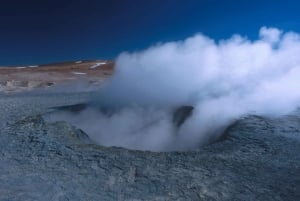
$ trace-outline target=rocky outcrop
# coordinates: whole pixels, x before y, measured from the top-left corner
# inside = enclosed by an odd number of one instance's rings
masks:
[[[194,107],[192,106],[182,106],[178,108],[174,111],[173,116],[173,121],[174,125],[178,128],[191,116],[194,109]]]

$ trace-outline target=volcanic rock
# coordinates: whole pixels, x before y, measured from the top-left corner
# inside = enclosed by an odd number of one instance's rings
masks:
[[[299,112],[291,115],[277,118],[270,118],[254,116],[249,116],[239,120],[227,130],[227,136],[224,140],[193,151],[179,152],[161,152],[157,153],[131,150],[113,147],[105,147],[93,144],[83,132],[64,122],[46,123],[41,116],[49,110],[48,108],[66,105],[73,105],[84,102],[90,97],[88,93],[61,94],[28,95],[24,94],[4,96],[0,96],[0,200],[89,200],[93,201],[102,200],[228,200],[281,200],[294,201],[300,199],[300,116]]]
[[[194,109],[194,107],[192,106],[180,106],[182,107],[177,108],[174,113],[173,116],[173,121],[174,125],[178,128],[191,116]]]

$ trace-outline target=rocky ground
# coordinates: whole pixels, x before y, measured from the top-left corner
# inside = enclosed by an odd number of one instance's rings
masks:
[[[110,200],[155,200],[159,201],[170,200],[283,200],[300,201],[300,111],[284,117],[270,118],[255,116],[248,116],[241,119],[227,129],[222,140],[194,151],[159,153],[128,150],[115,147],[105,147],[94,144],[83,131],[65,122],[47,122],[42,118],[47,113],[58,107],[86,102],[92,96],[93,92],[78,92],[78,90],[66,90],[66,84],[71,83],[71,88],[74,88],[74,81],[78,83],[83,81],[89,85],[99,85],[113,73],[113,62],[100,60],[58,63],[38,66],[0,67],[0,135],[0,201],[8,201],[57,200],[62,201],[85,200],[89,201]],[[56,90],[63,85],[65,90]],[[176,123],[181,124],[180,118]],[[54,88],[55,90],[44,90]]]
[[[239,120],[227,130],[226,139],[194,151],[161,153],[134,151],[119,148],[94,145],[83,132],[64,122],[46,123],[41,116],[48,112],[50,107],[54,107],[85,102],[92,93],[29,93],[0,95],[0,201],[8,201],[57,200],[62,201],[85,200],[89,201],[110,200],[183,200],[261,200],[265,201],[288,200],[293,201],[300,200],[300,114],[296,112],[288,116],[273,118],[264,118],[257,116],[249,116]]]

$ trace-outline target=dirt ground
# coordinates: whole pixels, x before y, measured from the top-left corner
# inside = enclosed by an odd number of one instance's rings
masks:
[[[114,62],[105,60],[84,60],[78,61],[57,63],[34,66],[22,66],[4,67],[0,67],[0,91],[5,92],[19,91],[30,90],[37,88],[46,87],[50,87],[54,85],[82,80],[87,81],[91,84],[97,84],[102,82],[112,74],[114,66]]]

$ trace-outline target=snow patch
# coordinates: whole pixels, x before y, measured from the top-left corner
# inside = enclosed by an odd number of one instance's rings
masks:
[[[98,63],[97,63],[90,67],[92,69],[99,67],[108,63],[104,62],[100,62]]]
[[[88,73],[78,72],[72,72],[72,74],[81,75],[86,75]]]

